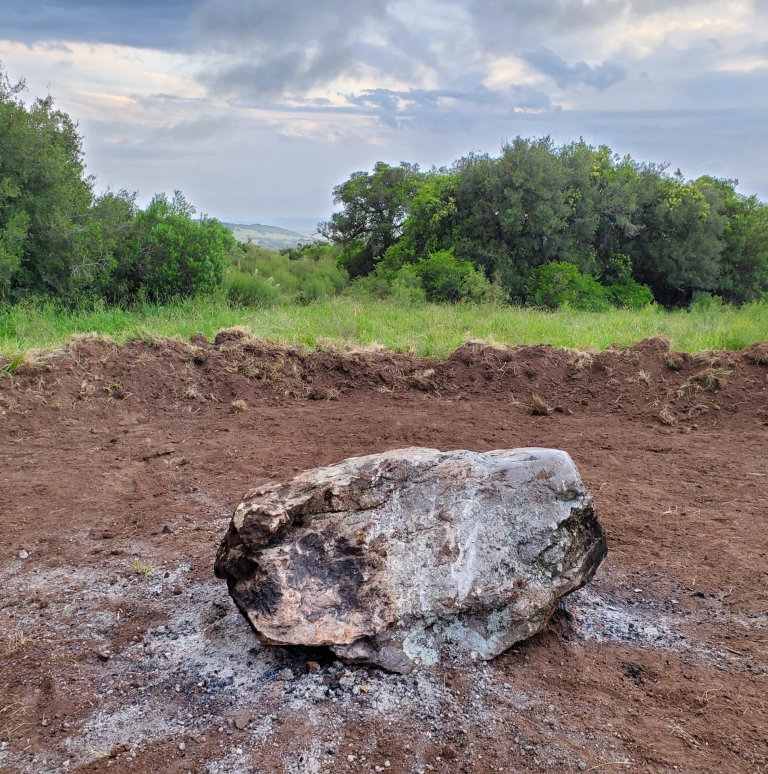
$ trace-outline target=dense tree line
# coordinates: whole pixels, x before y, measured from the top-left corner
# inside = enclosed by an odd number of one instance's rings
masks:
[[[156,195],[145,209],[138,208],[135,194],[122,190],[95,194],[93,177],[87,176],[78,126],[47,97],[25,105],[19,97],[25,83],[11,84],[0,63],[0,302],[10,303],[31,296],[77,305],[97,299],[116,304],[208,293],[226,285],[230,298],[237,303],[307,302],[344,291],[352,279],[352,291],[410,301],[508,300],[553,308],[565,305],[598,311],[613,306],[639,308],[654,300],[667,306],[687,304],[698,292],[740,304],[768,297],[768,205],[735,191],[736,181],[704,177],[691,182],[659,165],[644,164],[580,142],[557,147],[549,139],[517,140],[504,146],[498,157],[470,153],[449,168],[423,172],[414,164],[376,164],[371,173],[358,172],[333,190],[341,209],[318,228],[325,242],[277,254],[250,245],[238,246],[229,230],[214,219],[193,217],[195,211],[180,192]]]
[[[341,247],[340,263],[354,277],[383,292],[410,277],[420,277],[428,298],[450,300],[499,292],[511,299],[553,307],[563,303],[597,309],[610,305],[641,306],[653,299],[667,306],[687,304],[696,293],[712,293],[739,305],[768,295],[768,205],[735,192],[736,181],[704,177],[691,182],[661,165],[643,164],[580,141],[557,148],[549,138],[529,140],[519,138],[503,147],[499,157],[471,154],[448,168],[423,172],[410,163],[394,167],[378,162],[371,174],[359,172],[334,189],[335,202],[343,207],[319,228],[322,235]]]
[[[162,194],[154,197],[146,209],[138,209],[135,195],[123,190],[95,195],[93,178],[86,175],[81,140],[76,124],[63,112],[55,109],[52,98],[38,99],[28,107],[17,97],[24,89],[23,80],[13,86],[0,65],[0,300],[11,301],[30,296],[46,297],[73,304],[94,299],[117,303],[143,299],[157,300],[206,292],[222,285],[227,267],[226,254],[236,246],[231,232],[214,219],[193,219],[194,209],[178,191],[171,199]]]

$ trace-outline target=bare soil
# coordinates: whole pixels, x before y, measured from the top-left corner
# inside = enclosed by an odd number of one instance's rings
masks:
[[[593,355],[545,347],[499,348],[469,343],[444,362],[378,352],[308,352],[268,345],[237,330],[219,333],[216,342],[163,340],[118,345],[87,336],[0,377],[0,766],[2,772],[359,772],[538,772],[543,771],[768,772],[768,345],[738,353],[670,354],[663,339]],[[325,653],[262,647],[211,572],[215,552],[242,492],[256,484],[352,456],[412,445],[473,450],[547,445],[569,451],[593,493],[609,540],[609,554],[593,582],[564,601],[546,631],[487,664],[441,666],[405,677],[339,664]]]

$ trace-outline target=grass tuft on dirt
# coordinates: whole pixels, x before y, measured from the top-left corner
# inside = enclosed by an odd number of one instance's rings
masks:
[[[545,400],[534,393],[531,400],[530,413],[535,416],[548,416],[554,411]]]
[[[473,339],[496,344],[550,344],[560,347],[599,352],[613,345],[624,348],[649,337],[666,336],[674,351],[739,350],[768,339],[768,304],[751,304],[740,308],[724,307],[708,311],[664,311],[652,306],[642,311],[619,310],[597,313],[563,310],[556,312],[489,304],[445,305],[405,305],[393,302],[364,302],[340,297],[304,306],[261,308],[239,308],[217,298],[201,298],[164,306],[148,305],[131,310],[101,307],[88,311],[67,311],[44,305],[19,305],[0,311],[0,356],[14,358],[29,350],[66,345],[73,337],[96,333],[102,342],[144,340],[151,346],[160,336],[188,338],[201,333],[210,341],[223,329],[236,330],[243,337],[252,337],[290,345],[341,351],[384,348],[397,352],[410,352],[418,356],[445,358],[465,341]]]

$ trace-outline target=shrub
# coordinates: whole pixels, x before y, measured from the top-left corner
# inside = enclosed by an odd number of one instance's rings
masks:
[[[404,265],[396,274],[391,284],[391,296],[402,304],[418,304],[423,303],[426,299],[426,294],[422,280],[417,273],[412,265]]]
[[[427,300],[434,302],[455,302],[466,299],[482,300],[490,294],[491,286],[486,277],[468,261],[458,261],[451,250],[443,250],[431,254],[414,265],[413,271],[422,281]]]
[[[337,248],[326,245],[309,245],[303,248],[289,250],[279,253],[247,243],[230,256],[231,265],[227,282],[229,296],[239,303],[269,304],[281,300],[307,303],[338,294],[348,283],[348,274],[336,264]]]
[[[163,194],[155,195],[147,209],[136,215],[136,227],[141,245],[139,268],[144,295],[156,300],[162,300],[177,296],[185,297],[214,291],[223,285],[227,268],[227,254],[236,248],[236,243],[231,231],[216,220],[204,218],[193,220],[194,209],[178,190],[171,201]]]
[[[630,278],[626,278],[621,282],[616,284],[608,285],[605,289],[610,302],[615,306],[635,310],[643,309],[654,302],[653,294],[646,285],[642,285]]]
[[[575,265],[564,262],[551,262],[535,268],[531,273],[525,287],[528,302],[540,307],[555,309],[565,306],[580,310],[591,311],[606,311],[610,306],[608,291],[593,277],[581,273]]]
[[[270,306],[276,304],[280,299],[280,290],[272,278],[263,276],[257,271],[253,273],[246,273],[239,270],[235,267],[231,267],[228,272],[226,283],[228,296],[234,303],[245,306]]]
[[[723,299],[719,296],[713,295],[707,292],[701,291],[694,292],[688,309],[693,312],[712,313],[722,309],[723,305]]]
[[[391,272],[382,272],[377,270],[366,276],[359,277],[353,280],[350,286],[349,295],[359,298],[362,300],[367,298],[381,300],[390,298],[393,294],[393,282],[395,275]]]

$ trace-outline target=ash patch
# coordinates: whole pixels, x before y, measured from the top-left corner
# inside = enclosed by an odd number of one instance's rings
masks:
[[[262,646],[219,582],[191,582],[187,564],[160,566],[144,576],[131,570],[132,558],[123,559],[123,572],[111,577],[84,567],[17,569],[2,574],[7,594],[2,613],[13,611],[15,624],[34,642],[45,642],[48,656],[61,675],[56,692],[77,708],[57,722],[61,734],[44,749],[32,753],[0,745],[0,768],[24,774],[68,771],[107,756],[117,744],[127,749],[119,756],[136,762],[162,754],[168,761],[193,753],[199,762],[195,770],[209,774],[250,774],[271,765],[291,774],[322,774],[335,771],[428,771],[445,748],[464,762],[472,762],[489,741],[510,733],[514,754],[536,766],[569,771],[576,751],[594,739],[568,731],[551,689],[518,680],[507,659],[470,665],[460,670],[421,669],[408,676],[393,675],[374,667],[345,666],[326,653]],[[669,602],[633,596],[606,575],[564,601],[572,630],[581,644],[623,642],[639,647],[706,653],[706,646],[685,630],[685,612],[668,612]],[[387,733],[403,738],[403,729],[419,729],[389,768],[384,765],[394,748],[383,752],[380,743]],[[138,612],[153,619],[138,637],[121,634],[126,616]],[[352,729],[358,729],[353,747],[337,745]],[[29,602],[48,596],[46,608],[36,612]],[[605,757],[614,754],[609,741],[599,741]]]
[[[644,607],[616,604],[612,598],[592,589],[582,588],[562,601],[560,607],[566,614],[571,627],[581,640],[594,640],[598,642],[615,641],[627,642],[644,647],[671,649],[678,651],[687,649],[687,636],[681,632],[651,604]]]

